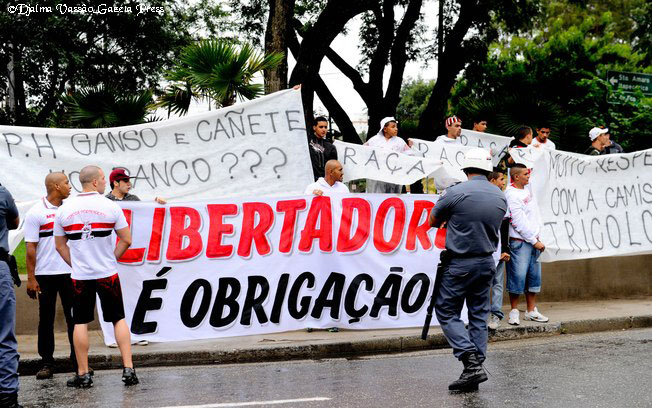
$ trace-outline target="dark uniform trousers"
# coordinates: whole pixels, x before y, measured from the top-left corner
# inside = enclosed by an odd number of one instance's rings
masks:
[[[450,258],[442,253],[443,258],[438,268],[436,283],[436,296],[435,309],[437,318],[445,336],[452,347],[455,356],[459,359],[467,352],[477,353],[481,362],[485,360],[488,337],[487,321],[490,310],[490,287],[495,271],[495,265],[491,255],[476,257]],[[465,300],[467,305],[469,322],[468,331],[460,317]]]
[[[71,353],[70,356],[73,367],[76,371],[77,366],[73,343],[74,322],[72,318],[72,309],[73,289],[70,274],[59,274],[55,275],[37,275],[36,278],[41,290],[39,297],[38,351],[44,364],[50,365],[54,364],[53,354],[55,349],[54,326],[57,294],[59,294],[66,322]]]

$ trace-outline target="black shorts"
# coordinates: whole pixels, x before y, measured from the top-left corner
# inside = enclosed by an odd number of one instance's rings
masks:
[[[78,280],[72,279],[73,287],[73,319],[75,324],[85,324],[93,321],[96,298],[96,294],[99,296],[103,314],[103,320],[106,322],[114,323],[125,318],[122,294],[119,277],[117,273],[109,277],[92,280]]]

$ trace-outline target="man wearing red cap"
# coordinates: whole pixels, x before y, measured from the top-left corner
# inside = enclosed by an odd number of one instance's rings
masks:
[[[440,136],[434,141],[440,143],[454,143],[461,144],[461,140],[459,138],[461,134],[462,128],[462,120],[455,116],[452,116],[446,119],[445,123],[447,130],[447,134]]]
[[[109,180],[112,191],[105,197],[113,201],[141,201],[138,196],[129,193],[132,187],[131,179],[135,178],[135,177],[127,175],[124,168],[115,168],[110,174]],[[166,204],[166,200],[156,196],[155,201],[160,204]]]

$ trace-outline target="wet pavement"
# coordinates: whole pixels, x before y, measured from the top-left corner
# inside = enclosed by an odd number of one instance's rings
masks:
[[[554,407],[652,407],[652,392],[650,376],[652,372],[652,328],[591,334],[555,336],[490,344],[486,366],[491,374],[488,382],[482,384],[479,391],[461,394],[448,392],[447,387],[461,372],[461,364],[453,358],[450,349],[355,358],[213,366],[149,368],[137,370],[142,384],[127,388],[122,385],[119,370],[97,371],[93,388],[85,390],[68,389],[64,384],[69,374],[57,374],[54,379],[38,381],[32,376],[21,376],[20,401],[27,407],[157,407],[200,406],[207,407],[248,406],[315,407]]]

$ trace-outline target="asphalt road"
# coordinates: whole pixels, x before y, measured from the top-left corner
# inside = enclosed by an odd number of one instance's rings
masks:
[[[96,372],[94,388],[84,390],[69,389],[65,385],[68,374],[57,374],[54,379],[38,381],[32,376],[21,378],[20,401],[27,407],[228,407],[251,406],[308,407],[612,407],[652,407],[652,329],[581,335],[567,335],[490,344],[489,357],[486,363],[491,378],[476,393],[450,393],[446,386],[461,373],[461,364],[453,358],[450,350],[444,350],[357,358],[236,365],[156,368],[137,370],[142,384],[127,388],[120,382],[120,372],[116,370]]]

